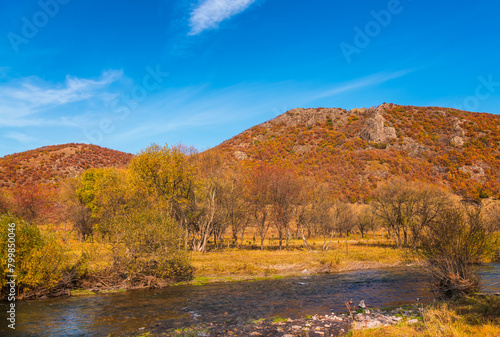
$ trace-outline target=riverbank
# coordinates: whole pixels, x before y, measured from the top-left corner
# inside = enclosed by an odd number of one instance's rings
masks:
[[[192,264],[195,269],[194,278],[190,284],[203,284],[215,282],[223,282],[256,279],[269,279],[287,277],[324,274],[347,271],[373,269],[413,265],[418,263],[417,259],[405,250],[398,249],[391,241],[383,239],[378,240],[355,238],[348,241],[341,239],[332,242],[331,247],[327,252],[317,249],[309,251],[302,247],[301,241],[291,241],[290,250],[279,250],[273,246],[268,246],[263,250],[251,246],[245,249],[230,248],[206,253],[191,252],[191,258]],[[311,246],[320,248],[321,241],[312,240]]]
[[[376,308],[380,308],[415,304],[418,297],[422,303],[432,303],[432,297],[428,290],[427,279],[415,268],[390,268],[385,270],[371,270],[337,273],[327,275],[307,276],[250,282],[233,282],[196,286],[167,287],[163,289],[128,291],[111,294],[101,294],[63,299],[50,299],[28,303],[18,303],[24,315],[20,326],[21,332],[43,335],[43,331],[50,331],[52,336],[65,336],[75,334],[89,335],[150,336],[196,336],[230,336],[230,332],[239,336],[247,336],[254,331],[266,336],[276,331],[280,337],[286,333],[297,336],[310,330],[291,331],[299,327],[312,329],[323,324],[318,331],[328,333],[350,331],[349,318],[345,301],[358,312],[353,317],[371,321],[373,317],[364,317],[358,305],[363,299],[372,315],[377,313]],[[497,264],[481,268],[478,272],[486,284],[497,282],[500,270]],[[392,317],[389,323],[398,325],[398,314],[412,320],[416,313],[387,313],[381,310],[385,316]],[[499,292],[499,287],[489,286],[484,291]],[[335,318],[333,314],[342,317],[342,321]],[[71,326],[65,323],[72,319]],[[79,313],[76,317],[75,310]]]
[[[18,296],[19,300],[45,299],[51,297],[81,296],[148,288],[160,288],[176,285],[199,285],[254,280],[277,279],[288,277],[328,274],[339,272],[414,265],[419,262],[407,251],[399,249],[389,240],[381,236],[366,238],[354,236],[348,240],[344,238],[333,241],[328,251],[321,250],[322,240],[318,239],[309,240],[313,250],[305,250],[301,240],[290,240],[289,249],[280,250],[271,239],[262,250],[251,241],[239,248],[231,247],[202,253],[198,252],[190,252],[190,258],[194,271],[192,280],[177,282],[169,280],[152,279],[152,282],[135,283],[127,278],[111,277],[108,268],[113,264],[108,246],[99,243],[87,242],[83,243],[73,240],[68,243],[68,264],[77,266],[56,285],[49,288],[43,287],[33,289]]]
[[[226,248],[205,253],[191,252],[191,263],[194,268],[193,280],[174,283],[170,282],[157,283],[152,286],[158,288],[175,285],[198,285],[255,280],[278,279],[297,276],[308,276],[360,270],[375,269],[402,266],[410,266],[418,264],[418,260],[406,251],[399,249],[390,241],[380,237],[377,239],[355,237],[349,240],[340,239],[331,243],[329,251],[314,249],[310,251],[304,249],[300,240],[291,240],[289,250],[279,250],[272,244],[268,244],[263,251],[256,246],[250,245],[239,248]],[[71,290],[70,296],[92,295],[98,293],[114,292],[135,289],[148,288],[148,285],[131,285],[125,280],[121,284],[109,285],[105,283],[92,280],[92,282],[81,282],[81,288]],[[101,272],[101,268],[106,265],[106,255],[100,255],[93,258],[98,264],[89,264],[89,275]],[[321,240],[312,240],[311,245],[316,248],[321,246]]]
[[[181,328],[157,334],[149,333],[142,336],[257,336],[284,337],[307,336],[346,336],[367,337],[388,336],[431,337],[500,336],[500,298],[496,296],[479,296],[461,298],[450,301],[437,302],[427,305],[416,304],[408,306],[382,309],[366,307],[364,303],[360,303],[363,308],[359,305],[348,303],[346,307],[346,312],[338,314],[308,316],[296,319],[278,317],[256,320],[237,326],[213,325],[202,327]],[[347,312],[347,306],[351,308]]]

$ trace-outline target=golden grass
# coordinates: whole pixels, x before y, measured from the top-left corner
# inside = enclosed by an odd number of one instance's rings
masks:
[[[245,239],[245,244],[241,249],[233,248],[226,248],[219,250],[211,250],[207,253],[191,252],[192,265],[195,269],[193,284],[202,284],[221,281],[285,277],[363,269],[378,268],[406,264],[415,262],[406,252],[396,248],[392,242],[381,236],[365,238],[356,235],[349,238],[346,248],[345,238],[338,238],[333,241],[328,251],[321,250],[323,242],[320,238],[309,240],[309,244],[313,247],[314,251],[306,251],[301,240],[291,240],[289,250],[278,250],[277,240],[266,240],[265,250],[261,250],[251,236]],[[74,232],[70,232],[66,235],[68,239],[65,244],[69,251],[70,259],[75,262],[85,253],[87,270],[90,273],[102,271],[111,263],[110,245],[101,243],[79,242]],[[63,234],[59,232],[61,240]]]
[[[350,333],[350,336],[357,337],[407,336],[412,337],[454,337],[477,336],[497,337],[500,336],[500,298],[492,296],[475,296],[461,299],[449,302],[440,302],[428,306],[424,313],[424,318],[423,322],[412,325],[404,322],[396,326],[383,327],[375,329],[355,330]]]
[[[394,247],[389,241],[381,240],[367,240],[363,239],[349,240],[349,247],[347,252],[344,238],[331,243],[329,251],[320,251],[321,242],[312,240],[318,250],[308,251],[301,247],[301,241],[294,241],[291,250],[279,250],[274,246],[260,250],[256,246],[252,249],[237,249],[233,248],[205,253],[192,252],[192,264],[195,268],[195,277],[202,278],[212,278],[216,281],[226,278],[237,280],[252,278],[267,278],[352,270],[393,266],[410,261],[405,252]]]

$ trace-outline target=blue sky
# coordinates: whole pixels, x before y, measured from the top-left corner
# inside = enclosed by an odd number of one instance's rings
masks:
[[[263,122],[295,107],[341,107],[347,109],[372,106],[387,102],[410,105],[457,107],[473,111],[500,113],[500,40],[498,36],[499,1],[362,0],[344,1],[320,0],[307,1],[289,0],[111,0],[103,1],[85,0],[3,0],[0,5],[0,156],[46,145],[85,142],[133,153],[153,143],[173,145],[180,142],[203,149],[212,147],[252,126]]]

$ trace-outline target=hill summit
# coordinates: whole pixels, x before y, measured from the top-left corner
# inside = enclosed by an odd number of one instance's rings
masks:
[[[371,191],[382,181],[398,176],[413,180],[421,180],[444,186],[463,196],[476,197],[500,196],[500,115],[470,112],[448,108],[404,106],[385,103],[377,107],[347,110],[337,108],[293,109],[271,120],[251,128],[216,147],[232,160],[244,161],[251,165],[259,162],[278,163],[295,168],[300,174],[311,175],[331,184],[338,193],[346,196],[353,201],[368,197]]]
[[[71,144],[66,144],[42,147],[37,149],[5,156],[0,159],[0,187],[12,187],[22,185],[31,182],[38,184],[56,184],[66,177],[76,175],[89,168],[110,167],[123,167],[127,165],[134,155],[94,145],[69,143]]]

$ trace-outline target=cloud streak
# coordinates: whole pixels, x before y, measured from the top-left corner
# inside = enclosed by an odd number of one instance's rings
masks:
[[[18,87],[0,87],[0,101],[9,100],[22,101],[34,107],[38,107],[50,105],[62,105],[87,99],[92,96],[95,91],[103,88],[118,80],[123,75],[121,71],[109,71],[103,73],[100,79],[96,80],[87,79],[83,79],[75,77],[67,76],[64,84],[53,87],[43,83],[37,85],[34,80],[24,79]]]
[[[195,7],[191,13],[189,21],[190,30],[189,35],[197,35],[206,30],[210,29],[217,28],[219,23],[232,17],[242,12],[252,5],[257,0],[202,0],[197,7]]]
[[[338,95],[346,92],[355,90],[370,86],[377,85],[384,83],[388,81],[402,77],[416,70],[413,69],[409,69],[407,70],[402,70],[389,73],[386,72],[373,74],[366,77],[345,83],[332,89],[329,89],[311,97],[311,100],[315,100],[329,97]]]
[[[70,122],[67,117],[56,117],[56,119],[46,120],[45,118],[50,115],[59,108],[65,108],[66,105],[80,102],[84,104],[99,101],[105,100],[107,91],[112,84],[122,79],[123,75],[122,71],[113,70],[104,72],[99,79],[89,79],[67,76],[64,82],[55,84],[45,82],[35,77],[29,77],[6,83],[0,86],[0,126],[20,127],[31,126],[55,125],[76,126]],[[46,117],[43,119],[36,117],[42,114]]]
[[[36,138],[32,137],[20,132],[12,131],[14,132],[8,132],[4,134],[4,137],[15,140],[16,141],[24,143],[28,143],[32,142],[36,140]]]

